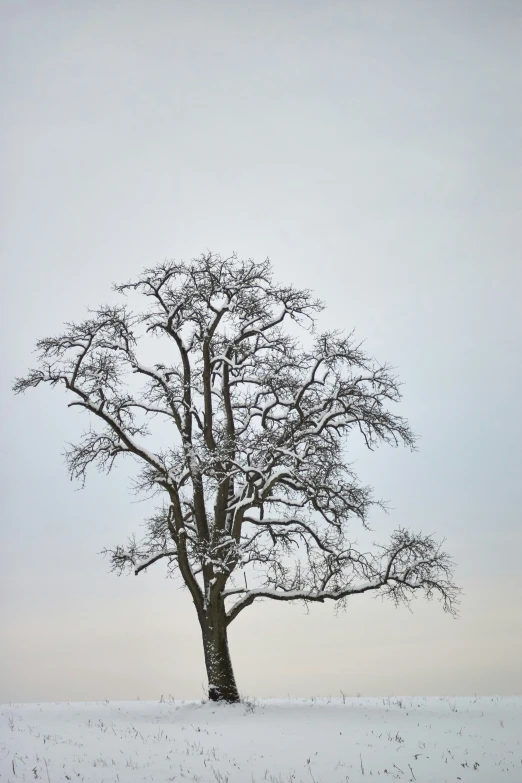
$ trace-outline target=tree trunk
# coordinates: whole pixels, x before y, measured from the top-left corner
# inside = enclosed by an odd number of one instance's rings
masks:
[[[200,617],[203,640],[205,660],[208,678],[209,699],[213,701],[224,701],[232,703],[239,702],[240,699],[236,684],[228,645],[226,619],[224,606],[221,601],[219,606],[209,606],[208,610]]]

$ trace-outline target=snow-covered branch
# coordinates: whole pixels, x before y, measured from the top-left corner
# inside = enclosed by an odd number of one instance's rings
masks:
[[[261,598],[283,601],[323,602],[329,600],[340,602],[355,594],[377,591],[392,598],[396,604],[403,603],[408,604],[415,592],[421,590],[428,599],[436,595],[443,604],[444,610],[455,615],[458,604],[459,589],[452,582],[452,561],[431,536],[416,535],[401,528],[394,533],[388,547],[381,547],[381,558],[367,559],[350,550],[323,561],[328,571],[321,584],[320,569],[311,569],[306,576],[300,573],[293,585],[286,583],[284,579],[273,579],[265,586],[252,589],[235,588],[224,593],[224,599],[237,594],[242,595],[227,612],[227,622],[231,623],[244,608]],[[353,575],[362,572],[372,577],[360,582],[354,581]],[[326,583],[335,576],[335,586],[325,590]]]

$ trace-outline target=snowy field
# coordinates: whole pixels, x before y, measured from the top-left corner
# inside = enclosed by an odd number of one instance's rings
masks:
[[[479,783],[522,782],[522,697],[497,698],[382,698],[350,697],[331,699],[267,700],[225,706],[197,701],[12,704],[0,706],[0,779],[7,783],[40,780],[50,783],[80,781],[132,783],[136,781],[186,781],[220,783],[345,783],[368,782],[373,779],[444,783],[462,780]]]

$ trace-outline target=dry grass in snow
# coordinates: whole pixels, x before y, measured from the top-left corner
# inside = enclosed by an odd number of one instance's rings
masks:
[[[71,781],[95,783],[133,783],[137,781],[189,781],[201,783],[368,783],[375,778],[423,783],[447,783],[460,780],[478,783],[522,782],[522,697],[497,698],[341,698],[335,699],[270,700],[229,705],[195,702],[129,702],[13,704],[0,706],[0,779],[6,783],[39,780],[49,783]]]

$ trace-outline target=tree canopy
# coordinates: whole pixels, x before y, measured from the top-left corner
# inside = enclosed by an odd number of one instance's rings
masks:
[[[433,537],[399,527],[387,542],[370,553],[358,550],[351,533],[354,520],[366,527],[374,499],[371,488],[362,485],[345,456],[346,437],[359,436],[370,450],[382,443],[415,447],[415,438],[406,420],[392,411],[402,394],[392,368],[369,357],[352,334],[317,331],[316,320],[324,306],[309,291],[275,284],[270,263],[207,254],[188,262],[167,261],[144,271],[137,279],[114,287],[117,292],[143,304],[135,311],[126,304],[100,307],[81,323],[67,325],[62,335],[38,340],[39,366],[14,384],[16,393],[43,383],[64,386],[71,396],[70,406],[89,412],[93,427],[66,452],[70,476],[83,480],[91,464],[109,472],[117,459],[130,456],[139,466],[137,485],[141,491],[157,493],[162,500],[147,524],[145,536],[107,550],[114,570],[132,569],[137,574],[166,559],[169,569],[179,571],[194,601],[206,638],[203,620],[215,612],[208,628],[227,625],[257,599],[345,602],[350,595],[376,591],[406,604],[418,590],[427,597],[438,596],[445,610],[455,614],[458,591],[452,580],[452,560]],[[162,361],[148,365],[141,350],[149,336],[160,339]],[[161,447],[153,438],[161,422]]]

